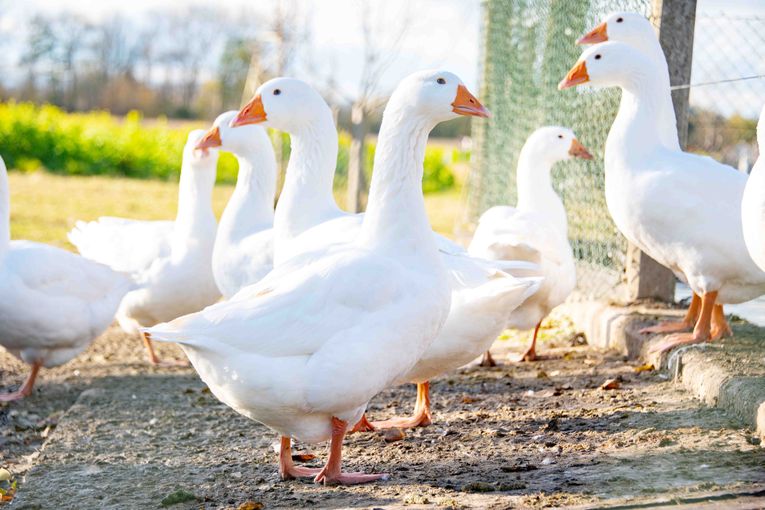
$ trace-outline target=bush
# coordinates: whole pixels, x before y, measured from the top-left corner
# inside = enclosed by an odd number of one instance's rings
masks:
[[[187,123],[181,126],[171,126],[164,117],[147,124],[139,112],[132,112],[123,118],[112,117],[108,112],[67,113],[55,106],[10,102],[0,104],[0,152],[8,167],[23,171],[32,171],[42,167],[53,173],[71,175],[107,175],[146,179],[177,180],[180,171],[182,152],[189,130],[193,128],[203,128],[205,124]],[[441,148],[428,148],[426,153],[423,188],[425,192],[442,191],[455,186],[451,165],[465,156],[455,152],[448,161]],[[347,181],[347,173],[350,138],[346,133],[341,133],[335,185],[341,188]],[[235,183],[237,174],[237,162],[231,154],[222,153],[218,168],[218,182]],[[375,144],[369,143],[367,150],[367,170],[371,173]],[[282,137],[282,151],[286,158],[289,154],[289,137],[285,134],[271,134]]]

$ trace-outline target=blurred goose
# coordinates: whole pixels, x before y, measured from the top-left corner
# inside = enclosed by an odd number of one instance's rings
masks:
[[[655,71],[653,61],[638,50],[620,42],[604,42],[586,50],[558,87],[563,89],[586,83],[601,86],[622,88],[622,96],[619,111],[609,133],[605,150],[605,187],[607,205],[616,225],[628,240],[687,282],[693,291],[702,297],[693,333],[674,334],[654,350],[665,351],[677,345],[711,341],[731,333],[720,304],[745,302],[765,293],[765,273],[758,268],[747,252],[741,222],[741,202],[747,178],[743,174],[710,158],[667,148],[661,141],[659,124],[667,119],[659,115],[662,103],[670,93],[665,81]],[[696,315],[693,303],[687,317]]]
[[[554,164],[572,157],[592,159],[591,155],[581,144],[571,130],[563,127],[550,126],[540,128],[530,135],[520,152],[517,170],[517,186],[518,200],[517,207],[505,206],[492,207],[482,215],[468,250],[471,255],[494,260],[525,260],[538,264],[544,277],[540,290],[519,307],[508,309],[506,327],[522,330],[533,329],[530,346],[517,360],[532,361],[536,359],[536,341],[541,322],[552,310],[566,299],[576,285],[576,277],[573,253],[568,241],[567,217],[564,205],[552,186],[550,173]],[[484,356],[483,365],[495,365],[488,350]]]
[[[762,108],[757,126],[757,140],[760,151],[760,155],[752,169],[747,181],[742,201],[742,221],[744,238],[751,257],[761,270],[765,271],[765,158],[762,153],[765,149],[765,107]]]
[[[6,166],[0,157],[0,344],[13,355],[31,366],[31,373],[17,392],[0,394],[0,401],[15,400],[30,395],[40,367],[50,368],[67,362],[85,350],[111,323],[120,301],[131,286],[130,279],[103,265],[54,247],[32,242],[10,240],[10,199]]]
[[[237,183],[219,222],[212,257],[212,265],[215,281],[224,298],[231,297],[244,287],[261,279],[273,268],[273,241],[274,199],[276,187],[276,161],[272,144],[265,130],[259,126],[246,126],[235,130],[228,125],[238,112],[230,111],[220,115],[196,147],[201,150],[218,149],[231,152],[236,156],[239,164]]]
[[[447,275],[438,253],[427,218],[421,188],[424,152],[429,132],[438,123],[462,113],[456,100],[460,83],[452,74],[427,72],[408,76],[394,91],[385,110],[379,136],[368,210],[357,241],[338,245],[311,259],[288,259],[258,283],[246,288],[228,301],[146,331],[154,339],[179,342],[203,380],[219,399],[246,417],[259,421],[281,434],[280,471],[282,478],[309,477],[323,484],[356,484],[384,478],[381,474],[342,473],[341,468],[342,441],[349,427],[360,419],[370,398],[408,373],[437,334],[448,314],[450,295]],[[290,451],[291,437],[312,443],[331,439],[329,458],[322,470],[293,466]]]
[[[156,259],[146,270],[135,275],[138,288],[127,294],[120,305],[117,316],[120,326],[128,333],[140,333],[139,327],[149,326],[197,311],[217,301],[221,295],[216,285],[212,271],[212,253],[216,232],[216,222],[211,203],[211,195],[215,180],[218,153],[216,149],[198,150],[194,148],[206,133],[202,130],[195,130],[190,133],[184,150],[183,163],[180,179],[178,211],[171,238],[171,250],[166,256]],[[149,338],[142,336],[152,364],[160,364]]]
[[[290,132],[292,151],[281,196],[275,212],[274,229],[276,266],[295,257],[305,260],[320,256],[331,246],[354,242],[362,227],[363,214],[348,214],[337,207],[331,190],[337,154],[337,136],[331,111],[321,96],[309,85],[299,80],[288,78],[277,78],[262,85],[251,102],[244,107],[232,125],[239,126],[257,123]],[[506,272],[531,275],[538,271],[537,265],[515,261],[485,261],[469,257],[465,250],[441,236],[435,235],[436,241],[449,274],[452,291],[452,307],[446,325],[416,367],[400,383],[411,381],[418,384],[418,400],[413,417],[391,419],[373,424],[364,418],[356,430],[370,430],[381,427],[411,427],[430,424],[431,420],[427,379],[465,364],[485,350],[502,330],[505,314],[516,307],[538,287],[537,279],[516,279]],[[456,108],[461,114],[485,116],[489,114],[461,84],[457,89]],[[455,75],[443,72],[442,79],[457,82]]]

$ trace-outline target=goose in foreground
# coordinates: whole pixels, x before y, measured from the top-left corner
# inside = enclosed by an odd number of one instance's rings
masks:
[[[337,136],[331,112],[323,98],[308,83],[289,78],[278,78],[263,84],[232,124],[236,126],[259,124],[286,131],[292,136],[292,152],[286,175],[285,184],[275,213],[274,228],[276,268],[285,258],[300,257],[304,260],[321,256],[331,245],[352,243],[360,233],[364,214],[347,214],[337,207],[331,192],[337,154]],[[431,423],[427,378],[465,365],[487,348],[500,332],[507,314],[537,288],[537,279],[518,280],[505,272],[535,273],[539,267],[522,261],[486,261],[470,257],[461,247],[441,236],[435,235],[442,259],[449,273],[453,297],[448,320],[442,331],[410,374],[412,379],[399,380],[418,383],[418,403],[413,417],[392,419],[372,424],[364,417],[357,430],[371,430],[382,427],[412,427]],[[464,86],[459,85],[454,107],[467,115],[488,116],[487,112]],[[457,82],[456,76],[444,72],[442,78]],[[402,154],[394,153],[388,157],[404,158]]]
[[[218,155],[217,149],[196,150],[195,146],[206,133],[202,130],[195,130],[190,133],[184,150],[183,163],[180,180],[178,211],[171,237],[171,251],[165,256],[157,259],[144,271],[133,276],[139,287],[127,294],[121,302],[117,315],[120,326],[128,333],[140,333],[140,327],[153,325],[197,311],[217,301],[221,297],[212,273],[212,253],[216,232],[216,220],[212,209],[211,196],[215,180]],[[151,363],[160,364],[150,339],[142,335]]]
[[[282,435],[279,459],[281,478],[310,477],[323,484],[357,484],[384,478],[381,474],[342,473],[341,468],[342,441],[349,427],[360,419],[370,399],[411,369],[440,330],[448,314],[450,299],[448,279],[428,223],[421,186],[425,146],[430,131],[437,123],[457,117],[462,111],[455,101],[461,83],[448,74],[425,72],[409,76],[394,90],[383,115],[367,213],[357,240],[327,249],[322,256],[301,260],[301,256],[285,261],[258,283],[246,288],[229,300],[196,313],[146,330],[153,339],[180,343],[199,374],[217,397],[240,413],[269,427]],[[322,469],[294,466],[290,452],[291,437],[312,443],[331,439],[329,458]]]
[[[222,114],[215,120],[213,126],[197,144],[196,148],[202,150],[217,149],[233,153],[237,159],[239,166],[236,186],[220,219],[212,255],[212,268],[216,284],[224,298],[229,298],[245,287],[262,279],[273,268],[273,240],[274,200],[276,188],[276,160],[271,142],[265,130],[259,126],[247,126],[235,129],[228,125],[238,112],[230,111]]]
[[[106,266],[52,246],[28,241],[10,241],[10,198],[6,166],[0,157],[0,344],[13,355],[31,366],[31,373],[17,392],[0,394],[0,401],[16,400],[30,395],[40,367],[50,368],[66,363],[86,349],[111,323],[120,301],[132,284],[128,277],[112,270]]]
[[[700,311],[692,333],[676,333],[654,349],[662,352],[678,345],[711,341],[731,333],[720,304],[745,302],[765,293],[765,272],[759,269],[748,254],[744,240],[740,206],[747,176],[710,158],[667,148],[662,142],[658,125],[663,119],[658,112],[670,92],[662,78],[655,72],[653,61],[637,50],[620,42],[604,42],[588,48],[558,86],[563,89],[586,83],[598,86],[622,88],[622,95],[619,110],[608,136],[605,151],[605,190],[608,209],[617,227],[628,240],[687,282],[693,291],[701,297]]]
[[[524,260],[539,264],[544,280],[539,291],[517,308],[508,310],[506,327],[522,330],[533,329],[530,346],[519,356],[518,361],[532,361],[536,359],[536,341],[541,322],[553,309],[564,301],[577,285],[573,253],[569,243],[566,212],[563,203],[553,188],[550,173],[555,163],[574,157],[592,159],[591,155],[577,139],[571,130],[563,127],[549,126],[540,128],[530,135],[520,152],[517,170],[517,184],[518,202],[516,207],[506,206],[492,207],[482,215],[468,250],[471,255],[493,260]],[[488,350],[481,364],[491,366],[495,364]]]
[[[662,89],[669,90],[670,80],[667,62],[654,28],[650,21],[640,14],[622,11],[610,14],[598,25],[578,40],[576,44],[595,44],[608,41],[621,42],[639,51],[652,62],[656,79],[660,80]],[[661,119],[657,126],[660,142],[670,150],[680,150],[676,118],[671,94],[663,94],[657,98],[657,111]],[[662,321],[658,324],[639,330],[644,334],[681,332],[691,330],[697,321],[701,303],[701,297],[694,292],[690,306],[683,321]],[[684,275],[676,274],[678,278],[685,282]],[[719,314],[724,315],[721,304]]]
[[[744,237],[748,251],[751,257],[761,270],[765,271],[765,158],[762,153],[765,149],[765,107],[762,108],[757,126],[757,140],[760,151],[760,155],[752,169],[747,181],[742,201],[742,221]]]

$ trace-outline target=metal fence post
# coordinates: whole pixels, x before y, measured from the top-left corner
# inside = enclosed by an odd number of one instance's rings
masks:
[[[658,21],[659,40],[666,57],[669,69],[670,81],[673,85],[690,83],[696,7],[696,0],[652,0],[652,12],[654,19]],[[670,270],[662,266],[631,244],[628,248],[626,274],[630,300],[645,299],[655,299],[671,303],[674,299],[675,278]],[[688,133],[689,99],[689,89],[679,89],[671,92],[676,116],[679,139],[682,148],[686,146]]]

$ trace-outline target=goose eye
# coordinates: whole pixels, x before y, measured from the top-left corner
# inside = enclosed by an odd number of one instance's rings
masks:
[[[616,19],[617,23],[621,23],[625,20],[621,17],[620,16],[617,20]]]
[[[596,59],[594,60],[600,60],[602,58],[601,54],[596,54],[594,58]]]
[[[563,139],[563,135],[561,134],[559,134],[558,137],[559,139]]]
[[[273,95],[279,95],[281,94],[281,90],[280,89],[276,89],[273,91]]]
[[[443,78],[439,78],[436,80],[438,84],[442,84],[442,85],[446,83],[446,80]]]

